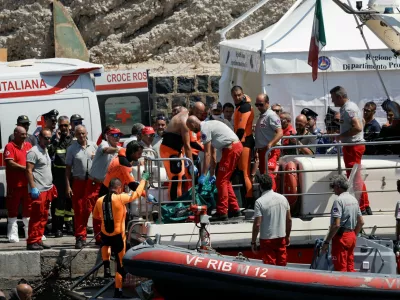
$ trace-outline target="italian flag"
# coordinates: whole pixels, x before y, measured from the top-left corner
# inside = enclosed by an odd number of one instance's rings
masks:
[[[324,26],[322,10],[321,0],[316,0],[315,11],[313,25],[312,34],[310,44],[308,60],[308,64],[312,67],[312,76],[314,82],[317,79],[318,69],[318,63],[319,53],[326,44],[326,40]]]

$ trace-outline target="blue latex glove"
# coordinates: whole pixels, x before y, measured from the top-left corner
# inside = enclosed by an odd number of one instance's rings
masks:
[[[158,202],[156,198],[152,195],[150,194],[149,193],[147,197],[148,201],[148,202],[155,203],[157,203]]]
[[[210,176],[209,178],[209,182],[210,184],[214,184],[216,181],[216,176],[214,175],[215,176]]]
[[[203,185],[205,181],[206,177],[205,175],[201,175],[198,180],[198,184],[201,185]]]
[[[40,194],[40,191],[36,188],[32,188],[31,191],[31,195],[32,199],[38,199]]]

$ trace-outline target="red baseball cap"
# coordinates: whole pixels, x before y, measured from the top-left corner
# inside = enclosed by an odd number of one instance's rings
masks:
[[[121,129],[116,128],[112,128],[114,129],[110,129],[109,132],[108,130],[106,134],[108,135],[111,134],[109,135],[114,134],[118,134],[122,136],[124,134],[119,130]]]
[[[155,134],[155,132],[153,128],[154,127],[146,126],[148,127],[144,127],[141,132],[141,134],[147,134],[145,135]]]

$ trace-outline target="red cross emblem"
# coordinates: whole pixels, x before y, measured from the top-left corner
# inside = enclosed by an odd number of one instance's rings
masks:
[[[45,127],[45,121],[43,116],[41,116],[40,120],[37,120],[37,126],[40,127]]]
[[[120,113],[115,116],[119,119],[121,119],[122,123],[123,124],[124,124],[128,121],[127,120],[131,118],[131,114],[127,112],[125,108],[122,108]]]

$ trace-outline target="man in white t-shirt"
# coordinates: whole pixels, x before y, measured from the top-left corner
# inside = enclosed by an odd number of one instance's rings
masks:
[[[276,193],[272,190],[272,178],[267,174],[262,174],[258,180],[263,191],[262,196],[256,200],[255,206],[254,221],[253,225],[251,246],[254,253],[256,252],[256,241],[259,231],[260,233],[260,250],[262,254],[263,263],[273,265],[286,266],[287,260],[286,248],[290,243],[290,237],[292,222],[290,211],[290,206],[287,199],[280,194]]]
[[[201,132],[201,138],[204,145],[204,159],[202,169],[202,173],[198,180],[198,184],[204,184],[208,171],[210,171],[210,181],[215,180],[218,193],[217,210],[216,214],[211,217],[210,221],[224,221],[228,219],[228,211],[234,217],[240,216],[240,209],[230,181],[232,174],[236,167],[243,149],[243,147],[237,136],[227,125],[222,122],[214,120],[202,122],[195,116],[190,116],[186,123],[187,127],[192,131],[196,133]],[[214,176],[216,164],[216,149],[221,150],[222,154],[219,164],[217,176]]]
[[[364,141],[363,124],[363,115],[357,104],[349,100],[345,89],[340,86],[335,86],[330,92],[332,101],[336,107],[340,107],[340,139],[342,143],[355,143]],[[362,179],[360,172],[357,172],[354,186],[356,192],[355,197],[359,202],[360,209],[363,215],[372,215],[372,211],[369,205],[369,200],[365,184]],[[343,158],[346,168],[352,168],[356,164],[361,165],[361,160],[365,150],[365,145],[357,145],[343,146],[342,150],[343,152]],[[348,177],[350,176],[351,170],[346,171]]]

